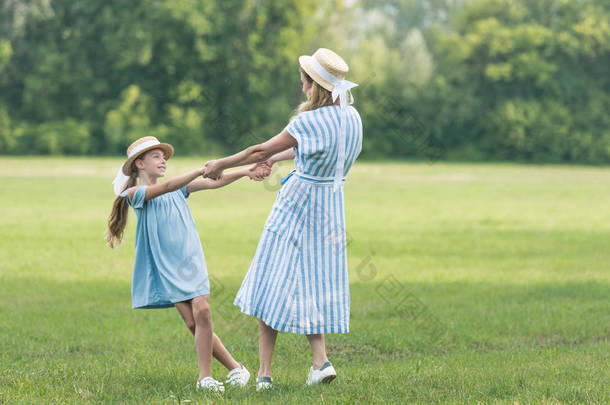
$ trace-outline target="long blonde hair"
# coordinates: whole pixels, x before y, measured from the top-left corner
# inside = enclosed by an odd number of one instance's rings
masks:
[[[334,105],[331,92],[324,88],[315,81],[300,67],[300,71],[308,83],[311,83],[311,87],[307,93],[307,100],[301,103],[295,110],[293,116],[294,117],[302,112],[314,110],[325,106]]]
[[[128,208],[127,197],[117,196],[114,200],[112,209],[108,219],[108,226],[106,236],[107,245],[112,248],[118,247],[122,242],[124,230],[126,226],[128,215]],[[132,170],[127,183],[123,191],[137,184],[138,170],[134,161],[132,165]],[[141,158],[140,156],[136,160]]]

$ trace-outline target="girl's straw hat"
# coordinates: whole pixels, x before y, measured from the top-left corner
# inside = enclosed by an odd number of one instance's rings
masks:
[[[153,149],[159,149],[163,150],[166,161],[173,155],[174,151],[173,146],[167,143],[160,143],[157,138],[153,136],[146,136],[135,141],[128,147],[127,152],[128,160],[122,165],[122,172],[127,176],[131,175],[133,161],[144,153]]]
[[[304,55],[299,57],[299,62],[304,71],[315,81],[327,90],[332,92],[335,87],[331,82],[323,78],[318,72],[321,69],[315,69],[314,65],[317,64],[321,65],[329,74],[340,80],[343,80],[349,70],[347,63],[337,54],[331,50],[324,48],[320,48],[311,56]]]

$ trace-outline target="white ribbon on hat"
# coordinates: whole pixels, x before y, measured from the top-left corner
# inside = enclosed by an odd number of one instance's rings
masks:
[[[357,84],[344,79],[340,79],[331,74],[313,57],[308,60],[315,72],[326,81],[330,83],[334,86],[332,93],[332,97],[333,103],[339,96],[341,113],[340,116],[340,132],[338,154],[334,178],[333,187],[335,191],[340,187],[342,183],[345,159],[346,126],[347,114],[346,108],[348,105],[348,100],[347,96],[349,91],[350,99],[349,104],[353,103],[354,99],[351,93],[350,89],[357,86]]]
[[[119,195],[123,196],[124,187],[129,179],[129,177],[123,173],[124,162],[119,169],[115,178],[112,183],[114,187],[114,191],[115,195],[119,196]],[[152,146],[160,144],[159,140],[153,140],[144,142],[136,147],[129,153],[128,158],[129,159],[143,150]]]

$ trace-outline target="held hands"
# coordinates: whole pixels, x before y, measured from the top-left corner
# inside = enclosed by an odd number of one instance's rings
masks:
[[[270,160],[258,163],[247,169],[243,169],[242,175],[246,175],[251,179],[257,181],[261,181],[270,175],[272,166],[274,162]],[[218,160],[212,160],[205,163],[201,170],[201,174],[203,178],[209,178],[213,180],[221,180],[223,177],[223,170],[220,165]]]
[[[220,166],[218,160],[212,160],[205,163],[202,169],[202,178],[210,178],[214,180],[219,180],[222,178],[222,174],[223,170]]]
[[[261,162],[255,164],[250,168],[248,172],[248,176],[253,180],[257,181],[261,181],[270,175],[272,166],[274,161],[268,160],[267,161]]]

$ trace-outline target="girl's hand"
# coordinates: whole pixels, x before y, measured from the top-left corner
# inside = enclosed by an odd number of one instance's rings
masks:
[[[261,167],[265,167],[269,169],[270,172],[271,168],[275,162],[274,160],[270,159],[267,160],[262,162],[255,163],[249,170],[252,171],[254,171],[259,168]]]
[[[251,168],[246,172],[248,176],[249,177],[253,180],[257,181],[261,181],[265,179],[266,177],[270,175],[271,171],[271,170],[268,166],[262,165],[259,164],[258,167],[253,167]]]
[[[215,180],[219,180],[222,176],[223,169],[220,165],[218,160],[212,160],[207,162],[206,162],[204,166],[204,170],[202,176],[205,178],[210,178]]]
[[[253,172],[248,172],[247,176],[252,180],[259,181],[263,181],[264,179],[264,177],[262,177]]]
[[[248,172],[248,176],[252,179],[257,181],[261,181],[265,178],[269,176],[271,172],[271,166],[266,164],[266,162],[262,162],[254,165],[250,168]]]

